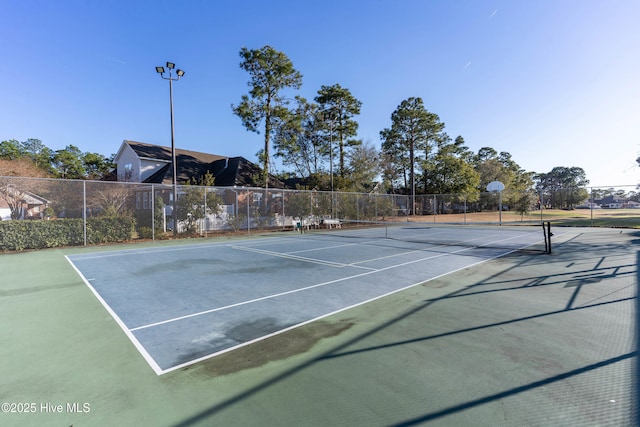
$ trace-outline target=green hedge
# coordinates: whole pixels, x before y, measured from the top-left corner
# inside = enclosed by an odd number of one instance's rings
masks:
[[[39,249],[66,246],[84,245],[83,219],[59,219],[57,220],[17,220],[0,222],[0,251],[18,251],[26,249]],[[135,223],[134,219],[129,217],[107,217],[103,218],[87,218],[87,244],[118,242],[130,240],[133,236]]]

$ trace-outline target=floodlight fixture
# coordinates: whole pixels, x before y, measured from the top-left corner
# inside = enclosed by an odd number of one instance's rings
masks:
[[[182,77],[185,73],[183,70],[179,69],[178,68],[177,72],[176,72],[178,77]]]
[[[157,72],[160,74],[163,74],[165,72],[164,67],[160,66],[156,66],[158,67],[155,67]]]
[[[175,64],[171,62],[167,62],[166,64],[167,68],[172,69],[176,68],[175,67]]]

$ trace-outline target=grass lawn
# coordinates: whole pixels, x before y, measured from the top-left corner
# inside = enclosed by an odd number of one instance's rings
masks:
[[[412,222],[435,222],[442,223],[446,222],[457,223],[496,223],[500,221],[515,225],[519,223],[529,223],[543,221],[551,221],[553,225],[562,226],[630,228],[640,228],[640,209],[597,209],[592,211],[588,209],[562,210],[557,209],[543,210],[542,216],[539,211],[533,211],[522,215],[516,212],[508,211],[503,212],[501,218],[498,212],[475,212],[464,214],[452,214],[412,216],[407,219]]]
[[[631,228],[640,228],[640,211],[637,209],[600,209],[594,210],[585,209],[581,210],[573,210],[569,211],[559,210],[552,210],[544,211],[543,219],[547,221],[551,221],[555,225],[565,226],[596,227]]]

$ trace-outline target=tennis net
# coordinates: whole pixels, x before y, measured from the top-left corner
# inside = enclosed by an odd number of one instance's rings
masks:
[[[551,235],[550,224],[513,226],[487,225],[459,225],[416,222],[333,220],[320,221],[314,226],[305,228],[301,232],[322,238],[353,239],[369,240],[373,244],[382,244],[385,240],[389,246],[397,242],[412,245],[448,246],[482,248],[495,248],[507,250],[524,250],[532,252],[551,253],[550,239]]]

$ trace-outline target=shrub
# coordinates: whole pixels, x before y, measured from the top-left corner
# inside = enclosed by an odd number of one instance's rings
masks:
[[[60,219],[58,220],[17,220],[0,222],[0,251],[19,251],[27,249],[40,249],[65,246],[84,245],[84,228],[82,219]],[[131,217],[105,217],[103,218],[91,218],[87,220],[87,244],[118,242],[132,239],[135,222]]]
[[[101,217],[97,218],[89,218],[87,221],[87,244],[118,242],[130,240],[133,236],[135,225],[133,218],[129,217]]]
[[[153,237],[152,228],[150,227],[146,227],[142,226],[144,227],[139,227],[138,230],[139,237],[143,239],[150,239]]]

